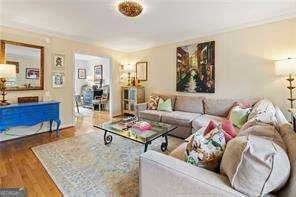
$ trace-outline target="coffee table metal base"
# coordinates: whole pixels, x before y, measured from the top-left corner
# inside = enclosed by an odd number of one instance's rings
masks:
[[[110,144],[111,143],[113,139],[112,135],[107,135],[107,131],[105,131],[104,136],[104,141],[105,145]]]
[[[108,133],[106,130],[104,133],[104,144],[107,145],[111,143],[113,139],[112,135],[108,135]],[[165,138],[165,142],[162,142],[161,147],[161,151],[163,151],[163,152],[167,150],[168,144],[168,139],[167,134],[165,134],[161,136]],[[147,141],[149,142],[144,143],[144,152],[146,152],[148,148],[148,145],[151,144],[151,141]]]

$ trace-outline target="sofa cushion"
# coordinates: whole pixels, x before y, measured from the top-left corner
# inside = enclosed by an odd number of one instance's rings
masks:
[[[156,121],[160,121],[161,119],[162,112],[161,111],[153,110],[143,110],[145,111],[140,111],[139,114],[139,118],[140,118]]]
[[[172,111],[174,112],[166,113],[162,113],[162,116],[161,121],[165,123],[173,124],[179,126],[191,127],[193,119],[198,117],[202,115],[201,114],[193,113],[178,111]]]
[[[166,99],[168,100],[162,100],[164,99],[160,98],[158,104],[157,110],[160,111],[164,111],[171,112],[172,110],[172,104],[171,104],[172,102],[170,98]]]
[[[229,99],[213,99],[208,98],[204,99],[204,108],[205,114],[214,115],[216,116],[227,117],[228,114],[230,110],[233,106],[235,102],[235,100]]]
[[[184,142],[171,152],[169,155],[173,157],[181,160],[184,161],[186,160],[186,148],[188,143],[186,142]]]
[[[251,135],[256,136],[270,140],[282,147],[285,151],[286,150],[286,146],[276,127],[273,125],[260,122],[259,122],[255,120],[250,120],[242,127],[238,135],[239,136],[246,136]]]
[[[170,98],[171,100],[172,110],[176,109],[173,107],[175,107],[176,97],[175,95],[171,95],[157,94],[155,93],[151,95],[155,96],[159,96],[157,97],[164,99],[162,100],[166,100]]]
[[[175,110],[178,111],[190,112],[195,113],[203,114],[204,112],[203,106],[203,102],[204,98],[203,97],[191,96],[182,96],[178,95],[176,98],[175,106]]]
[[[159,98],[160,97],[156,96],[151,95],[149,98],[149,99],[147,103],[147,109],[150,110],[156,110],[158,106]]]
[[[221,129],[224,135],[226,142],[227,142],[235,137],[236,137],[236,132],[233,125],[231,121],[227,120],[223,121],[221,126],[223,127]],[[204,132],[204,134],[210,133],[213,129],[218,127],[220,125],[218,125],[211,120],[206,128]]]
[[[220,163],[223,153],[225,149],[226,143],[223,131],[221,125],[218,125],[217,127],[213,129],[208,133],[202,132],[202,130],[200,130],[194,134],[193,135],[191,139],[188,143],[186,149],[187,156],[186,161],[187,163],[210,170],[215,171],[219,167]]]
[[[296,195],[296,134],[293,130],[292,126],[290,124],[286,124],[284,125],[280,125],[279,132],[287,148],[287,152],[289,157],[291,168],[290,177],[287,183],[283,189],[279,192],[279,196],[286,197],[295,197]]]
[[[259,101],[258,101],[252,109],[249,115],[248,120],[255,119],[258,121],[265,123],[275,123],[276,121],[276,116],[275,118],[276,111],[274,106],[271,101],[267,100],[268,99],[264,99]]]
[[[275,115],[278,126],[285,125],[285,124],[289,124],[289,123],[285,117],[283,113],[278,106],[275,106]]]
[[[240,106],[234,106],[230,111],[228,117],[228,119],[232,121],[233,125],[234,125],[239,128],[240,128],[247,122],[249,114],[251,110],[251,108],[243,108]]]
[[[198,130],[202,128],[203,127],[207,127],[207,126],[211,120],[215,123],[217,123],[215,124],[221,123],[226,120],[227,120],[226,118],[212,115],[205,114],[200,116],[199,116],[192,121],[192,127],[196,130]]]
[[[221,173],[227,175],[233,188],[249,196],[263,196],[269,193],[277,190],[284,186],[289,177],[290,171],[290,165],[288,157],[286,153],[282,148],[272,141],[264,138],[251,135],[246,136],[239,136],[228,142],[222,160],[220,167]]]

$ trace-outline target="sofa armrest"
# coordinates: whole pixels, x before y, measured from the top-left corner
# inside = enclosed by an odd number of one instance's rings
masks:
[[[165,196],[196,196],[194,197],[203,196],[211,197],[230,196],[245,196],[229,186],[228,178],[219,174],[194,166],[187,164],[187,163],[169,156],[153,151],[148,151],[140,156],[140,196],[145,197],[152,196],[156,197]]]
[[[146,110],[147,108],[147,103],[140,103],[136,104],[136,112],[137,116],[139,116],[139,112],[142,111]]]

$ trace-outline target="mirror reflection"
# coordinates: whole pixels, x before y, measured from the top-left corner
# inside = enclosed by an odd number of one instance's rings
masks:
[[[32,45],[8,41],[4,41],[5,46],[4,54],[5,52],[5,60],[6,64],[11,64],[15,65],[16,69],[16,73],[15,77],[7,79],[6,85],[8,90],[34,90],[34,89],[38,90],[43,89],[43,47],[39,46]]]

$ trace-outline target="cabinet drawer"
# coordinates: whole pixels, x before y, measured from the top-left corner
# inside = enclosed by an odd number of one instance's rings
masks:
[[[51,118],[58,118],[59,116],[59,115],[58,111],[54,110],[56,111],[53,110],[49,110],[51,111],[45,111],[44,113],[44,117],[46,117],[50,119]]]
[[[43,115],[42,111],[26,111],[28,112],[21,113],[21,120],[24,121],[40,120],[42,120],[44,117],[44,113]]]
[[[1,116],[1,120],[0,118],[1,122],[8,124],[15,123],[16,123],[20,121],[20,117],[19,114],[8,114],[10,115],[5,115]]]
[[[18,112],[18,110],[16,109],[2,109],[1,112],[2,110],[2,114],[3,116],[13,114],[17,114]]]
[[[58,109],[58,106],[56,105],[49,105],[45,106],[41,106],[27,107],[22,109],[22,112],[24,112],[28,113],[33,111],[36,112],[52,111],[54,111]]]

